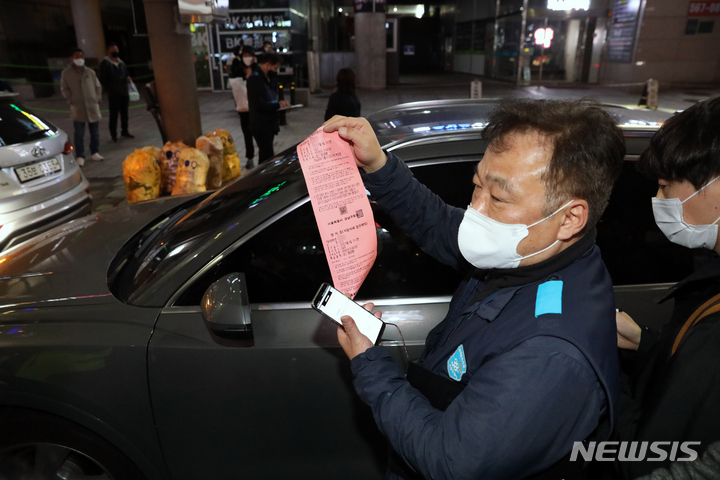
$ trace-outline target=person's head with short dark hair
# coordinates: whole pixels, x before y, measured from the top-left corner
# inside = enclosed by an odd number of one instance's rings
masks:
[[[347,67],[339,69],[336,78],[336,83],[337,91],[340,92],[354,94],[356,87],[356,77],[355,72],[350,68]]]
[[[242,51],[241,55],[246,56],[255,56],[255,52],[253,48],[247,45],[242,47]]]
[[[639,169],[651,178],[675,182],[688,181],[698,190],[720,175],[720,96],[716,96],[697,103],[685,110],[670,117],[651,139],[649,147],[642,153],[638,161]]]
[[[78,71],[82,69],[85,65],[84,54],[83,50],[79,48],[74,48],[71,52],[69,58],[72,65]]]
[[[270,53],[275,51],[272,42],[268,41],[264,41],[263,46],[263,51],[267,53]]]
[[[258,62],[261,71],[267,76],[268,76],[270,72],[274,72],[276,75],[278,68],[282,65],[282,60],[281,56],[273,52],[268,53],[264,53],[259,57]]]
[[[671,242],[690,248],[704,247],[720,254],[720,231],[717,226],[720,221],[720,164],[720,95],[695,104],[670,118],[653,136],[647,149],[641,154],[638,164],[640,170],[658,182],[658,189],[652,204],[656,224]]]
[[[264,53],[259,56],[258,62],[261,66],[265,64],[275,67],[278,67],[282,65],[282,57],[276,53],[272,52]]]
[[[108,56],[112,57],[113,58],[118,58],[119,56],[119,48],[117,44],[118,43],[112,42],[108,44],[107,49]]]
[[[588,206],[588,217],[583,233],[595,226],[606,207],[615,181],[621,173],[625,149],[623,135],[612,116],[596,102],[586,100],[568,101],[519,99],[508,99],[501,102],[491,115],[487,126],[483,132],[483,137],[488,143],[488,150],[498,153],[507,150],[518,134],[537,133],[539,141],[545,144],[549,159],[540,177],[545,187],[542,215],[549,216],[569,200],[578,199],[586,201]]]

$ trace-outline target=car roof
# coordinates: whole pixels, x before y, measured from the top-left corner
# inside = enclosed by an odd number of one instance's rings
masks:
[[[489,116],[501,99],[465,99],[426,101],[401,104],[375,112],[367,118],[375,131],[382,146],[412,136],[426,136],[442,134],[451,131],[481,131],[487,124]],[[626,131],[641,132],[655,132],[671,116],[672,112],[612,104],[600,104],[609,112],[616,117],[618,126]]]

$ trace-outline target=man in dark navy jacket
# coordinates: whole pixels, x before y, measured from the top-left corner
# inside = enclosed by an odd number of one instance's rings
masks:
[[[454,294],[447,317],[429,333],[423,355],[405,374],[382,346],[375,346],[357,330],[351,317],[345,317],[337,338],[350,359],[357,393],[371,407],[377,424],[396,452],[386,478],[479,479],[569,478],[583,466],[568,459],[575,442],[606,439],[617,415],[618,381],[614,300],[611,281],[595,243],[595,226],[605,207],[625,154],[623,138],[611,117],[598,106],[585,102],[516,100],[500,103],[483,134],[489,146],[472,179],[476,187],[468,211],[449,206],[417,181],[402,160],[383,152],[367,120],[334,116],[325,126],[325,132],[338,131],[341,138],[351,142],[368,191],[393,220],[427,252],[444,263],[470,272]]]
[[[249,109],[250,130],[257,143],[259,152],[259,163],[271,158],[274,154],[273,143],[274,136],[279,132],[279,119],[278,112],[280,108],[289,106],[289,102],[278,100],[277,71],[283,61],[278,54],[272,52],[261,55],[258,61],[259,67],[253,71],[247,80],[247,90]]]

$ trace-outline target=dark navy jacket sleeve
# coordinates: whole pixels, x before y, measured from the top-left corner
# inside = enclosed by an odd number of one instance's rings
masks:
[[[547,469],[570,451],[574,440],[587,438],[597,426],[598,413],[607,408],[604,392],[592,368],[580,352],[570,343],[555,337],[534,337],[486,363],[472,376],[466,388],[444,412],[434,409],[424,397],[406,381],[402,372],[383,347],[377,346],[354,358],[352,364],[355,388],[361,397],[371,408],[377,424],[397,452],[414,468],[426,478],[441,479],[517,479]]]
[[[470,266],[460,253],[458,245],[458,229],[464,215],[464,210],[446,204],[443,200],[414,178],[406,164],[391,153],[387,153],[387,163],[383,168],[371,174],[361,173],[365,185],[372,197],[403,231],[407,234],[427,253],[441,262],[459,270],[465,270]]]
[[[278,100],[271,95],[270,88],[262,83],[267,81],[261,78],[262,72],[256,72],[247,79],[248,100],[250,108],[260,112],[269,113],[276,112],[280,108]]]

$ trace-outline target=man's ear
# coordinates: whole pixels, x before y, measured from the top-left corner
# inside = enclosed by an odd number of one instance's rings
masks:
[[[583,230],[587,224],[589,212],[588,202],[579,199],[573,201],[563,212],[563,219],[558,234],[557,239],[563,241],[569,240]]]

